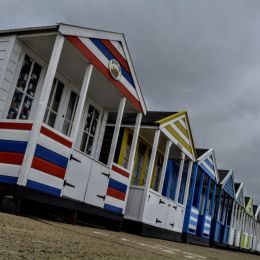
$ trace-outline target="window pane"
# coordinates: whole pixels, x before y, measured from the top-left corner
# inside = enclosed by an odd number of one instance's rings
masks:
[[[155,168],[155,174],[154,185],[151,187],[156,191],[158,191],[159,187],[160,180],[162,167],[163,162],[163,158],[160,156],[158,156],[158,157]]]
[[[17,88],[22,89],[20,90],[25,90],[25,89],[28,79],[32,64],[32,59],[28,57],[30,56],[25,55],[25,56],[21,70],[21,72],[20,72],[17,84]]]
[[[53,82],[53,83],[50,95],[48,102],[47,107],[50,108],[51,102],[54,92],[57,79],[55,78]]]
[[[80,150],[83,152],[85,152],[86,143],[87,141],[87,137],[88,137],[86,133],[83,133],[81,144],[80,146]]]
[[[95,135],[95,133],[96,129],[99,116],[99,111],[95,109],[94,114],[94,115],[93,119],[90,133],[93,135]]]
[[[50,112],[49,117],[47,124],[52,127],[54,127],[56,119],[56,114],[52,112]]]
[[[94,107],[91,105],[90,104],[86,120],[86,122],[84,130],[88,132],[89,132],[92,119],[94,110]]]
[[[215,187],[215,184],[212,179],[210,185],[209,197],[208,199],[206,211],[207,215],[211,215],[213,210],[212,208],[211,210],[211,204],[213,203],[212,199],[213,201],[213,195]]]
[[[202,173],[202,172],[200,168],[198,168],[195,187],[194,194],[194,196],[192,206],[196,207],[197,209],[199,205],[198,206],[199,202],[198,203],[199,194],[200,186],[201,182],[200,184]]]
[[[70,121],[72,118],[73,113],[75,106],[77,98],[77,94],[75,92],[71,92],[70,98],[69,100],[68,107],[66,113],[66,119]]]
[[[64,120],[62,131],[63,134],[68,135],[70,128],[70,122],[66,120]]]
[[[29,115],[31,108],[33,100],[33,99],[27,96],[25,96],[21,111],[19,118],[22,119],[28,119],[29,117]]]
[[[140,179],[144,163],[145,152],[146,148],[145,143],[144,145],[141,141],[139,144],[137,156],[135,163],[133,176],[132,179],[132,184],[135,185],[140,185]]]
[[[22,101],[23,95],[19,90],[16,90],[13,97],[10,108],[8,114],[7,118],[10,119],[16,119],[18,114],[20,105]]]
[[[86,152],[86,154],[91,154],[93,143],[94,138],[91,136],[90,135],[88,142]]]
[[[53,111],[58,112],[59,107],[62,94],[64,86],[64,84],[59,81],[58,82],[55,94],[51,108]]]
[[[30,80],[27,90],[27,94],[28,94],[33,97],[35,96],[36,88],[38,84],[39,79],[42,67],[36,63],[35,62],[33,69],[30,79]]]
[[[199,210],[200,208],[200,214],[204,214],[205,204],[207,198],[206,197],[207,190],[208,184],[210,179],[209,179],[208,175],[204,174],[203,183],[202,191],[200,199],[200,205]]]

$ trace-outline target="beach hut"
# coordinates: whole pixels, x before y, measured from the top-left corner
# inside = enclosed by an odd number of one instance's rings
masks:
[[[254,252],[258,252],[260,253],[260,228],[259,224],[260,220],[260,206],[258,205],[253,205],[254,222],[253,223],[253,244],[252,249]]]
[[[65,24],[58,24],[53,26],[8,30],[0,31],[0,196],[13,195],[17,201],[27,199],[62,207],[76,211],[89,213],[98,216],[107,217],[117,222],[122,221],[130,179],[130,169],[114,164],[114,158],[122,117],[125,111],[132,112],[135,117],[135,125],[134,136],[138,135],[139,126],[142,115],[146,113],[146,108],[131,60],[124,34],[73,26]],[[110,113],[116,113],[116,122],[112,130],[107,128],[107,119]],[[129,153],[134,154],[136,142],[133,137]],[[109,132],[111,136],[109,143],[103,138]]]
[[[194,146],[187,113],[149,111],[142,119],[139,135],[129,191],[123,225],[123,229],[127,231],[145,236],[173,240],[181,241],[183,222],[186,208],[186,204],[193,161],[196,159],[196,152]],[[132,114],[124,114],[122,122],[122,126],[121,139],[118,143],[116,155],[118,165],[123,166],[128,159],[129,149],[128,142],[134,137],[133,133],[134,127]],[[113,126],[115,119],[110,121]]]
[[[212,221],[210,237],[210,244],[216,246],[227,246],[228,244],[230,229],[232,215],[232,211],[233,205],[235,198],[234,175],[233,170],[218,170],[219,178],[219,182],[217,186],[216,197],[215,196],[216,201],[213,219]]]
[[[253,205],[253,198],[249,197],[245,197],[245,209],[243,221],[243,230],[241,240],[241,248],[243,249],[250,250],[252,249],[253,233],[253,224],[254,220]]]
[[[190,190],[186,209],[185,218],[183,229],[183,238],[185,242],[188,242],[203,245],[209,245],[210,232],[211,228],[212,219],[214,211],[214,206],[216,187],[218,180],[218,174],[215,157],[214,150],[212,149],[196,149],[197,160],[194,164],[193,168],[193,172],[191,178]]]
[[[232,213],[231,226],[229,238],[229,246],[239,248],[240,246],[240,242],[242,229],[243,213],[245,211],[244,196],[244,184],[242,183],[235,183],[235,201],[233,205]]]

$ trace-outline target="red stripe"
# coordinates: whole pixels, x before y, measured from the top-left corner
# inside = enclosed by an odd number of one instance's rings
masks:
[[[111,53],[117,60],[126,70],[131,76],[131,72],[128,64],[124,57],[122,56],[114,46],[109,40],[102,39],[101,42],[102,40],[102,42],[107,48]]]
[[[22,130],[31,130],[32,128],[32,123],[13,123],[15,122],[10,123],[4,122],[0,122],[0,129],[7,129]]]
[[[109,71],[97,57],[82,43],[78,37],[74,36],[68,36],[67,34],[66,39],[73,44],[82,54],[82,55],[86,57],[103,75],[110,81],[115,85],[124,96],[128,98],[128,99],[139,111],[144,112],[140,103],[131,93],[120,81],[116,80],[110,75]]]
[[[109,196],[119,199],[124,201],[125,199],[125,193],[118,191],[112,188],[108,187],[107,194]]]
[[[114,165],[112,166],[112,170],[128,178],[129,178],[129,173],[126,171]]]
[[[45,135],[58,142],[70,148],[72,147],[72,142],[59,135],[55,133],[43,126],[42,125],[40,132],[44,135]]]
[[[0,152],[0,163],[13,164],[18,165],[22,165],[23,160],[24,156],[24,154],[20,153],[4,152]]]
[[[59,178],[64,179],[65,173],[65,169],[61,167],[49,162],[44,160],[37,157],[34,157],[32,163],[32,168],[36,169],[51,175],[55,176]]]

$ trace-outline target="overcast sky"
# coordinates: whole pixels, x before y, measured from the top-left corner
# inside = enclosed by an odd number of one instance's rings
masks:
[[[198,148],[214,148],[216,152],[217,163],[219,168],[234,169],[236,181],[243,181],[248,195],[253,195],[256,203],[260,203],[260,158],[259,154],[260,140],[260,1],[224,0],[213,1],[165,0],[77,0],[72,1],[64,0],[57,1],[51,0],[0,0],[0,7],[1,12],[0,21],[0,28],[7,28],[49,25],[58,22],[63,22],[83,26],[121,32],[125,34],[133,61],[149,110],[168,110],[173,111],[188,110],[195,143]]]

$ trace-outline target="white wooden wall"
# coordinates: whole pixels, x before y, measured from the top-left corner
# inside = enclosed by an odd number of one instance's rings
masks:
[[[21,51],[21,47],[18,41],[15,41],[15,37],[13,36],[7,36],[3,37],[0,37],[0,118],[3,118],[3,114],[6,103],[9,95],[14,78],[15,73],[17,66]]]

